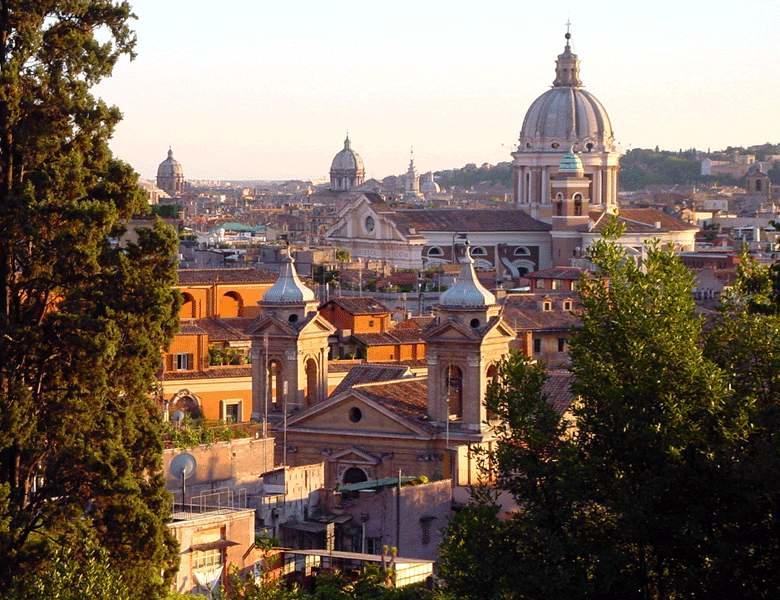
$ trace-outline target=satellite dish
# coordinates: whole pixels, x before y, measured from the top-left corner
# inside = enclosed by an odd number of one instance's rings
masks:
[[[175,456],[171,462],[169,469],[172,475],[181,481],[182,491],[182,503],[185,503],[186,484],[186,480],[192,476],[197,466],[196,460],[193,455],[185,452]]]
[[[174,457],[170,465],[170,472],[174,477],[188,479],[194,473],[196,466],[196,459],[189,453],[184,452]]]

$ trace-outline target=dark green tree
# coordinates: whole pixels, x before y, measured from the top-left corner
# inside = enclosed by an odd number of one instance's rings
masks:
[[[543,392],[544,371],[520,357],[509,358],[501,368],[499,382],[490,389],[488,403],[504,420],[494,458],[498,468],[499,488],[512,492],[520,511],[499,529],[503,542],[496,545],[502,554],[489,553],[490,545],[472,554],[476,564],[502,563],[506,582],[492,597],[521,598],[633,598],[770,597],[777,591],[765,576],[746,586],[742,574],[757,576],[767,565],[746,547],[742,572],[730,568],[725,557],[739,548],[734,530],[751,523],[741,518],[755,498],[749,490],[734,490],[736,463],[750,430],[750,414],[743,399],[729,389],[728,375],[703,352],[701,323],[692,300],[692,276],[671,251],[650,245],[640,266],[611,240],[596,243],[591,256],[600,273],[582,281],[583,325],[571,343],[573,390],[578,398],[571,409],[571,423],[550,409]],[[455,590],[463,582],[444,560],[444,576]],[[471,531],[496,527],[495,520],[487,515]],[[451,527],[443,553],[446,559],[456,538]],[[463,597],[486,598],[478,592]]]
[[[174,289],[176,232],[159,222],[137,232],[137,243],[117,243],[129,218],[148,210],[135,173],[125,164],[113,158],[107,144],[121,114],[91,94],[93,86],[109,75],[120,56],[132,55],[135,39],[128,23],[134,17],[125,1],[10,0],[0,2],[0,423],[0,589],[7,588],[17,575],[43,570],[60,548],[74,546],[92,534],[135,597],[152,598],[161,596],[177,564],[176,544],[164,526],[170,510],[161,471],[161,445],[157,410],[150,394],[160,354],[176,327],[178,298]]]

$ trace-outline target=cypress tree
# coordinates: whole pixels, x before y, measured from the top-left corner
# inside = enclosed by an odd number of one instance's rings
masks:
[[[117,244],[129,219],[148,210],[133,169],[113,157],[107,145],[121,113],[93,95],[92,88],[111,73],[119,57],[132,56],[136,38],[129,25],[133,16],[127,3],[108,0],[1,0],[0,5],[0,333],[0,587],[6,587],[19,573],[44,569],[59,548],[93,537],[137,597],[159,598],[176,567],[176,546],[165,525],[170,509],[161,472],[161,445],[157,409],[150,394],[162,347],[170,340],[176,325],[178,298],[174,289],[176,232],[158,221],[139,231],[137,242]]]

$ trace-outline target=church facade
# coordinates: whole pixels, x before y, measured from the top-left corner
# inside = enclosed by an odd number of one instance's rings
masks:
[[[617,202],[619,161],[620,155],[609,116],[597,98],[582,86],[579,58],[572,51],[568,31],[564,51],[557,57],[554,85],[533,102],[525,116],[516,149],[513,153],[512,174],[514,205],[506,209],[454,209],[394,208],[372,195],[362,195],[344,207],[326,236],[330,243],[348,249],[353,257],[380,260],[399,268],[422,269],[444,262],[454,262],[456,239],[465,234],[472,243],[477,268],[497,271],[497,279],[517,278],[528,272],[566,264],[584,255],[588,247],[599,237],[612,215],[624,224],[626,234],[618,241],[632,254],[641,257],[646,242],[656,239],[681,251],[694,250],[696,228],[656,209],[621,209]]]

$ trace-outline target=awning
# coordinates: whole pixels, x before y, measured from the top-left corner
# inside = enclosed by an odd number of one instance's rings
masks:
[[[222,549],[240,544],[234,541],[226,540],[216,540],[216,541],[192,545],[188,551],[190,552],[201,551],[205,551],[217,549]]]

